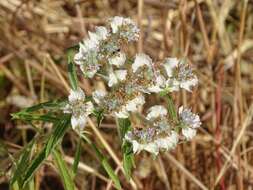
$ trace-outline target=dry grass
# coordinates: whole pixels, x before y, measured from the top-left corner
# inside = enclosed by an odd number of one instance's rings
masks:
[[[184,92],[177,94],[174,98],[178,105],[187,105],[195,111],[200,113],[203,125],[196,138],[192,142],[179,145],[174,151],[162,155],[155,161],[147,154],[136,155],[136,167],[132,183],[127,183],[121,172],[121,158],[118,141],[115,137],[116,132],[115,123],[108,119],[99,131],[92,124],[89,130],[94,136],[97,142],[104,145],[106,153],[112,157],[111,161],[118,172],[125,189],[143,189],[147,190],[158,189],[184,190],[209,189],[251,190],[253,186],[253,132],[252,128],[253,104],[253,1],[241,0],[196,0],[192,1],[134,0],[119,1],[113,0],[81,0],[77,1],[57,0],[43,0],[39,1],[27,0],[0,0],[0,137],[5,143],[10,153],[14,155],[31,137],[31,131],[28,126],[10,120],[10,113],[18,110],[22,106],[66,96],[68,92],[65,49],[74,45],[87,35],[87,30],[92,30],[94,26],[104,24],[106,19],[112,16],[118,15],[131,17],[138,23],[141,29],[141,40],[130,51],[146,52],[151,55],[154,60],[160,60],[167,56],[186,56],[194,66],[200,81],[199,87],[190,94]],[[93,153],[84,144],[82,156],[82,161],[76,183],[79,189],[113,189],[111,182],[96,161]],[[62,189],[57,174],[50,164],[42,167],[36,176],[36,188],[41,190]],[[67,162],[72,164],[76,144],[74,134],[69,133],[63,143]],[[81,85],[85,92],[90,93],[95,82],[83,79]],[[0,171],[8,170],[8,159],[0,153]],[[6,189],[5,184],[9,182],[5,174],[0,179],[0,189]],[[149,101],[152,105],[159,98],[155,97]]]

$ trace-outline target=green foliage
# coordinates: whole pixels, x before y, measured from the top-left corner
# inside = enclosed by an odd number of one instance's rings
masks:
[[[76,72],[75,66],[73,62],[74,51],[71,49],[67,52],[68,60],[68,73],[69,79],[71,86],[71,87],[73,90],[77,90],[78,84],[78,80]]]
[[[170,95],[167,95],[168,110],[170,116],[174,121],[178,121],[177,113],[176,110],[175,106]]]
[[[79,141],[76,149],[74,162],[72,168],[74,175],[76,175],[78,167],[79,161],[80,161],[81,149],[81,138]]]
[[[134,157],[132,149],[132,147],[131,143],[130,143],[123,141],[122,147],[123,157],[123,166],[125,175],[129,181],[130,177],[131,179],[131,173],[132,169],[134,166]],[[129,119],[118,119],[117,121],[119,132],[119,134],[122,141],[126,133],[130,130],[131,130],[131,123]]]
[[[23,175],[21,174],[25,173],[25,171],[27,168],[30,160],[32,149],[34,145],[35,141],[35,139],[32,140],[32,141],[25,146],[20,155],[18,160],[17,161],[15,165],[15,170],[12,176],[10,183],[12,185],[15,183],[13,182],[17,182],[20,187],[22,186],[23,179]]]
[[[95,110],[94,109],[93,114],[96,118],[97,122],[97,127],[99,127],[104,117],[103,112],[103,110]]]
[[[71,116],[65,114],[60,117],[56,118],[55,116],[53,120],[51,120],[45,119],[44,115],[39,116],[41,117],[34,117],[33,113],[30,113],[23,110],[15,115],[14,118],[21,118],[27,121],[34,120],[49,121],[54,123],[53,126],[53,131],[49,136],[44,146],[40,152],[30,161],[31,157],[31,151],[35,140],[31,141],[24,149],[17,163],[13,176],[11,180],[11,181],[13,185],[16,180],[18,183],[18,185],[20,189],[25,188],[28,183],[34,174],[34,173],[40,166],[43,162],[49,155],[60,141],[69,127],[70,121]],[[40,109],[40,107],[42,106],[36,106],[36,109],[31,109],[34,110]]]
[[[65,190],[75,190],[75,187],[73,179],[69,172],[66,164],[63,158],[62,159],[62,154],[56,150],[53,151],[53,156],[57,166],[59,172],[64,185]]]

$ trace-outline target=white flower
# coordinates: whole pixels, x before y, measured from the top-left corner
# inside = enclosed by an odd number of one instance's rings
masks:
[[[196,129],[190,128],[191,127],[182,129],[182,132],[183,136],[187,139],[185,140],[190,140],[194,137],[196,136]]]
[[[148,88],[147,94],[148,92],[148,94],[153,93],[158,93],[162,91],[163,89],[156,85],[149,87]]]
[[[188,140],[192,139],[196,134],[196,128],[199,128],[201,124],[199,116],[197,114],[193,114],[190,109],[184,109],[182,105],[179,109],[179,116],[180,120],[184,126],[184,128],[182,130],[183,137],[184,135],[187,140]]]
[[[179,62],[177,58],[168,58],[165,60],[164,67],[166,71],[166,73],[168,77],[172,77],[174,69],[176,68],[174,67],[177,67]]]
[[[106,95],[107,94],[106,91],[102,90],[95,90],[92,94],[92,96],[94,100],[98,105],[101,101]]]
[[[90,102],[85,102],[85,95],[81,88],[76,89],[78,90],[71,90],[68,98],[69,102],[68,103],[64,108],[64,112],[67,113],[71,113],[72,115],[71,120],[71,124],[73,129],[78,131],[82,130],[85,126],[86,124],[87,118],[92,112],[94,108],[92,103],[89,101]]]
[[[154,105],[156,106],[151,106],[153,107],[149,108],[148,113],[146,117],[147,120],[150,120],[155,119],[159,117],[162,117],[167,115],[167,110],[164,106],[158,105]]]
[[[96,27],[96,33],[98,40],[105,40],[108,36],[108,32],[106,28],[102,26],[98,26],[100,27]]]
[[[129,116],[129,114],[125,107],[126,106],[123,106],[120,111],[114,113],[117,118],[128,118]]]
[[[194,77],[187,80],[184,80],[180,82],[180,87],[188,91],[191,91],[191,87],[194,86],[196,86],[198,84],[198,80],[196,76],[192,76]]]
[[[140,95],[141,96],[138,96],[135,98],[127,102],[126,106],[126,110],[128,111],[135,112],[137,111],[139,106],[141,106],[145,103],[145,99],[144,96]]]
[[[179,81],[173,78],[169,79],[168,79],[165,84],[166,87],[165,87],[167,91],[171,92],[175,91],[179,91],[180,84]]]
[[[123,66],[126,60],[126,55],[124,53],[120,52],[117,54],[117,55],[111,58],[109,58],[109,64],[114,65],[118,67],[122,66],[122,64]]]
[[[179,116],[183,123],[188,126],[192,128],[199,128],[201,124],[201,122],[199,116],[196,114],[192,113],[190,109],[184,109],[182,105],[179,109]]]
[[[139,35],[139,30],[135,23],[129,18],[125,18],[117,16],[114,17],[110,19],[110,24],[112,29],[112,33],[119,33],[120,37],[121,37],[128,40],[129,41],[134,41],[138,39]]]
[[[114,71],[110,71],[109,76],[108,86],[111,87],[116,84],[120,81],[124,81],[126,78],[127,74],[127,70],[115,70],[117,71],[112,72]]]
[[[78,101],[83,101],[85,99],[85,95],[81,88],[76,89],[78,90],[72,90],[71,88],[70,92],[70,96],[69,94],[68,99],[70,103],[74,103]]]
[[[120,110],[115,112],[114,113],[117,118],[128,118],[129,116],[129,112],[134,112],[138,111],[138,107],[143,105],[145,103],[145,99],[144,96],[140,95],[141,96],[138,96],[131,100],[126,103],[126,105],[121,106]]]
[[[121,80],[119,81],[124,81],[126,78],[127,74],[127,70],[116,70],[115,73],[117,77],[117,79]]]
[[[121,27],[123,25],[124,21],[125,18],[117,16],[116,16],[112,18],[110,24],[112,29],[112,33],[117,33],[120,26]]]
[[[135,58],[134,63],[132,65],[132,69],[134,73],[138,70],[139,67],[143,67],[145,65],[149,67],[151,67],[152,61],[152,60],[148,55],[141,53],[142,54],[137,54]]]
[[[118,83],[117,77],[116,76],[114,72],[113,71],[109,73],[109,77],[108,86],[111,87],[116,84]]]
[[[152,93],[152,92],[154,93],[158,93],[162,91],[164,86],[165,86],[166,82],[164,77],[163,76],[159,74],[160,75],[156,76],[155,81],[155,85],[148,87],[148,91]]]
[[[159,151],[159,149],[156,143],[152,142],[148,143],[142,143],[144,144],[137,142],[139,141],[134,140],[132,141],[133,149],[133,153],[139,153],[143,150],[144,150],[151,153],[155,155],[158,155]]]
[[[172,130],[171,135],[168,136],[163,138],[158,138],[155,142],[159,148],[159,149],[163,149],[168,150],[174,148],[175,148],[176,144],[177,146],[178,140],[178,135],[174,130],[173,132]]]

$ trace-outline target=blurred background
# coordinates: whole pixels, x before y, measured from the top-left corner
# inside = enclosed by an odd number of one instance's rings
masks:
[[[193,141],[178,145],[176,149],[168,153],[161,154],[155,161],[149,154],[142,153],[135,158],[136,167],[133,173],[134,184],[126,181],[114,160],[109,159],[120,178],[124,189],[163,190],[187,190],[210,189],[249,190],[253,189],[253,42],[253,0],[247,0],[109,0],[0,0],[0,139],[9,153],[4,152],[0,147],[0,190],[8,189],[8,180],[10,165],[10,155],[16,155],[26,143],[30,141],[34,134],[33,129],[21,122],[11,120],[10,114],[28,106],[46,101],[68,96],[66,49],[73,46],[86,37],[88,30],[93,30],[96,25],[104,25],[107,19],[116,15],[129,17],[136,21],[141,29],[141,37],[139,42],[129,48],[129,53],[142,52],[149,54],[154,61],[159,61],[168,56],[187,57],[194,69],[199,79],[199,86],[190,93],[182,92],[172,95],[177,106],[185,105],[201,115],[202,127]],[[80,168],[75,181],[78,189],[105,190],[114,189],[108,177],[102,168],[93,152],[87,146],[83,145]],[[59,176],[50,161],[42,166],[35,176],[35,190],[41,190],[63,189]],[[121,161],[120,143],[115,124],[112,120],[107,119],[100,127],[100,133]],[[77,143],[74,135],[70,132],[64,138],[62,146],[65,153],[67,162],[71,163]],[[81,87],[90,95],[95,82],[80,78]],[[149,102],[151,105],[158,101],[163,101],[157,97],[152,97]],[[99,145],[99,141],[94,135],[94,139]]]

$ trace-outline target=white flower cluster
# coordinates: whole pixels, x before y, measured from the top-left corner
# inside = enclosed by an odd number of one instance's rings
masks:
[[[82,129],[85,125],[87,118],[92,112],[94,105],[103,111],[104,114],[113,116],[117,118],[129,118],[133,113],[138,112],[145,103],[145,95],[153,93],[169,93],[183,89],[190,91],[198,82],[197,78],[194,74],[189,64],[184,59],[168,58],[164,61],[159,63],[154,63],[148,55],[142,53],[138,54],[134,57],[128,57],[124,51],[126,45],[139,39],[139,30],[135,23],[130,19],[116,16],[116,17],[109,19],[109,23],[108,27],[97,27],[95,32],[89,32],[89,37],[83,41],[80,45],[79,51],[74,58],[75,63],[79,66],[85,77],[92,78],[96,77],[105,80],[108,87],[107,91],[96,89],[92,94],[93,103],[84,101],[85,97],[84,92],[79,89],[70,93],[69,102],[64,109],[66,113],[72,113],[71,123],[73,128],[78,130]],[[180,139],[191,140],[196,134],[196,130],[201,124],[199,117],[187,109],[180,107],[176,121],[169,116],[166,108],[160,105],[157,105],[150,108],[143,122],[146,122],[148,127],[136,129],[135,128],[127,133],[124,139],[132,144],[134,153],[137,153],[143,150],[150,152],[156,155],[161,151],[174,148]]]
[[[129,131],[126,135],[124,139],[132,143],[133,147],[133,152],[138,153],[144,150],[156,155],[161,151],[172,149],[176,146],[180,138],[188,140],[192,139],[196,134],[196,130],[201,124],[200,119],[198,115],[192,113],[189,109],[185,109],[181,106],[179,110],[179,114],[180,120],[175,124],[168,116],[167,109],[163,106],[159,105],[155,105],[149,109],[147,114],[146,119],[150,123],[150,127],[138,130],[136,129]]]
[[[70,94],[68,98],[68,103],[64,108],[64,113],[70,113],[72,114],[71,121],[72,128],[77,131],[82,131],[85,126],[87,121],[87,117],[92,113],[94,107],[91,101],[85,102],[85,95],[83,91],[79,88],[76,90],[71,90]]]

